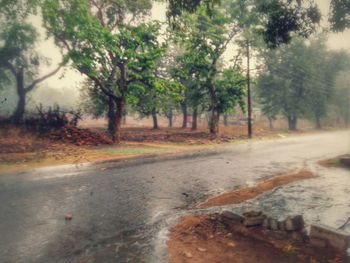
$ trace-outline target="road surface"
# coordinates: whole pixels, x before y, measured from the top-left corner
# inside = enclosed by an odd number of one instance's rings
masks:
[[[112,163],[101,165],[54,167],[11,174],[1,174],[0,181],[0,262],[158,262],[165,258],[156,248],[159,236],[172,218],[209,196],[255,182],[262,179],[305,166],[318,160],[333,157],[350,151],[350,131],[336,131],[263,141],[254,141],[250,143],[226,146],[219,150],[189,158],[176,158],[172,160],[134,161],[123,163]],[[74,218],[70,221],[66,221],[63,216],[70,212]]]

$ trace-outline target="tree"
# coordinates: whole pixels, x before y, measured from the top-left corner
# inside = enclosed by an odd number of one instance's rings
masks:
[[[2,29],[0,33],[0,79],[5,79],[9,82],[15,82],[16,91],[18,98],[17,106],[15,111],[12,116],[12,121],[17,124],[23,121],[26,105],[26,100],[28,93],[32,92],[40,83],[57,73],[64,64],[64,62],[60,63],[57,68],[43,76],[39,76],[39,67],[43,64],[48,64],[47,59],[39,55],[35,49],[35,45],[38,38],[38,34],[35,28],[25,20],[31,14],[35,13],[37,1],[31,1],[5,1],[0,4],[1,9],[0,14],[0,26]]]
[[[158,39],[160,24],[156,22],[143,23],[141,18],[145,16],[152,6],[151,1],[145,0],[128,1],[76,0],[46,0],[43,9],[43,16],[46,27],[50,34],[54,36],[58,45],[68,51],[69,58],[73,61],[73,67],[89,78],[94,84],[108,99],[108,111],[109,131],[114,141],[119,142],[121,125],[123,112],[128,100],[132,100],[132,89],[151,82],[154,77],[153,73],[157,60],[164,50],[164,46]]]
[[[233,4],[241,7],[240,12],[235,12],[235,15],[245,16],[245,13],[253,13],[260,22],[263,27],[262,34],[265,41],[269,46],[274,48],[282,44],[289,43],[293,35],[297,35],[305,37],[309,36],[313,32],[320,21],[321,15],[317,6],[313,4],[313,1],[307,0],[291,0],[287,1],[281,0],[271,0],[267,1],[255,0],[240,0],[236,1],[218,0],[198,0],[194,1],[184,0],[166,0],[169,2],[169,6],[167,14],[169,19],[173,23],[173,27],[177,28],[178,24],[177,18],[186,12],[194,13],[200,8],[204,9],[209,16],[210,16],[223,6]],[[340,1],[347,2],[350,0],[332,0],[335,1]],[[250,9],[246,9],[247,5]],[[235,8],[236,11],[239,9]]]
[[[187,128],[187,119],[189,107],[192,109],[192,130],[197,130],[197,122],[198,114],[203,110],[208,109],[207,102],[207,93],[204,80],[201,76],[201,65],[197,58],[200,58],[195,53],[188,50],[185,53],[176,55],[174,66],[170,70],[173,77],[175,79],[185,87],[182,91],[181,95],[182,99],[180,103],[183,115],[183,119],[182,128]]]
[[[274,117],[278,111],[287,118],[289,130],[297,130],[297,122],[300,117],[304,116],[307,110],[307,101],[306,92],[308,87],[306,81],[310,73],[309,63],[307,54],[307,49],[304,41],[300,39],[296,39],[289,45],[285,45],[276,50],[266,50],[262,56],[263,56],[265,64],[263,73],[260,74],[257,80],[257,93],[264,112],[269,114],[267,116]]]
[[[162,110],[166,111],[167,102],[172,101],[177,101],[180,99],[178,94],[181,87],[179,84],[171,80],[161,78],[158,76],[153,82],[148,85],[147,91],[140,89],[138,94],[135,94],[135,97],[137,97],[137,101],[135,103],[135,107],[138,112],[143,116],[152,117],[153,123],[153,129],[159,129],[158,120],[157,116],[162,113]]]
[[[265,68],[263,73],[259,75],[257,83],[257,92],[262,109],[265,115],[269,118],[273,118],[280,113],[284,115],[288,119],[289,130],[297,130],[297,120],[302,117],[310,118],[316,121],[316,128],[321,128],[321,119],[325,117],[328,113],[330,104],[334,95],[335,81],[339,72],[344,69],[347,60],[346,55],[342,52],[329,51],[326,46],[326,37],[321,35],[314,39],[313,38],[307,46],[303,39],[295,39],[290,45],[286,45],[277,50],[271,50],[264,53]]]
[[[218,131],[219,117],[226,109],[225,103],[229,104],[234,101],[241,100],[245,94],[241,92],[242,83],[233,83],[232,79],[228,78],[227,73],[223,68],[222,58],[229,45],[242,29],[237,25],[239,17],[223,8],[223,10],[213,10],[210,16],[202,9],[198,9],[196,13],[184,17],[182,22],[184,23],[186,30],[183,37],[180,35],[182,45],[185,51],[180,60],[181,70],[177,70],[178,75],[185,87],[189,98],[193,98],[191,102],[194,109],[196,108],[203,98],[207,98],[206,104],[210,112],[210,123],[209,128],[211,134],[216,135]],[[228,96],[233,97],[225,99],[220,95],[222,91]],[[231,70],[232,77],[236,77],[235,71]],[[231,89],[223,84],[229,82]],[[236,88],[236,93],[232,92]]]
[[[308,116],[315,120],[317,129],[322,129],[321,120],[323,118],[329,113],[329,107],[335,94],[335,85],[338,74],[343,70],[344,70],[348,61],[348,56],[345,52],[339,51],[328,51],[326,43],[327,39],[325,35],[320,35],[311,41],[310,45],[308,47],[309,66],[311,69],[311,73],[308,79],[309,90],[307,95],[309,99],[308,103],[309,107]]]
[[[332,30],[336,32],[342,31],[350,27],[350,1],[348,0],[333,0],[331,1],[330,12],[330,18],[329,18],[331,25]]]
[[[335,95],[332,102],[335,112],[338,123],[343,122],[346,127],[349,125],[350,121],[350,84],[349,86],[350,81],[349,72],[345,71],[341,73],[343,74],[339,74],[338,79],[337,77],[336,84]]]

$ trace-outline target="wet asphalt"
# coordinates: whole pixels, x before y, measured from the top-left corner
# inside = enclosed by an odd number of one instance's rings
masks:
[[[70,166],[54,167],[0,175],[0,262],[120,262],[166,262],[166,255],[165,245],[167,228],[182,214],[192,209],[194,205],[210,196],[245,185],[250,185],[266,178],[305,167],[313,166],[320,160],[350,152],[350,131],[337,131],[239,144],[235,144],[181,158],[157,158],[117,163],[109,163],[97,165]],[[285,213],[300,209],[286,193],[280,194],[275,190],[276,198],[264,199],[263,203],[275,208],[277,202],[292,202]],[[324,195],[337,195],[337,190],[328,190],[330,181],[313,186],[315,192],[323,191],[322,199],[332,198]],[[311,216],[326,217],[320,205]],[[70,221],[66,221],[63,216],[70,212],[74,218]],[[345,177],[337,177],[331,182],[341,184],[338,180]],[[261,204],[258,198],[250,206]],[[348,188],[342,191],[350,191],[350,179]],[[276,213],[286,210],[281,208]],[[331,222],[341,223],[335,219]],[[337,213],[330,209],[329,213]]]

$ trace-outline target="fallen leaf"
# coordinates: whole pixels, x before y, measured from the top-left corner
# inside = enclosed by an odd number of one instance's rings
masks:
[[[184,253],[187,258],[192,258],[192,254],[190,252],[186,252]]]

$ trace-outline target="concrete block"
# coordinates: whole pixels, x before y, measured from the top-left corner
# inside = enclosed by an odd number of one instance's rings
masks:
[[[345,155],[347,156],[344,156],[340,158],[340,162],[345,166],[350,167],[350,155]]]
[[[269,224],[269,228],[272,230],[278,230],[278,223],[277,219],[271,218],[270,217]]]
[[[238,214],[228,211],[224,211],[221,213],[222,217],[223,217],[230,220],[234,221],[243,222],[244,218],[244,217]]]
[[[266,217],[265,215],[259,215],[261,216],[249,217],[245,217],[243,222],[244,226],[248,227],[251,226],[261,226],[263,223]]]
[[[341,253],[346,253],[346,251],[350,244],[350,234],[344,231],[335,229],[327,226],[321,225],[311,225],[310,234],[310,241],[318,243],[320,239],[321,240],[325,241],[325,244],[330,247]]]
[[[282,231],[285,231],[286,229],[285,225],[285,221],[278,221],[278,229]]]
[[[250,217],[255,217],[263,215],[264,214],[260,211],[251,211],[243,213],[243,215],[245,218]]]
[[[263,225],[261,225],[265,228],[269,228],[270,227],[269,222],[270,218],[268,217],[267,216],[264,220]]]
[[[325,240],[313,237],[314,238],[310,238],[310,244],[314,247],[320,248],[324,248],[328,245],[327,244]]]
[[[290,231],[295,231],[302,230],[304,227],[304,221],[302,216],[300,215],[296,215],[298,216],[288,217],[285,221],[285,230]]]

